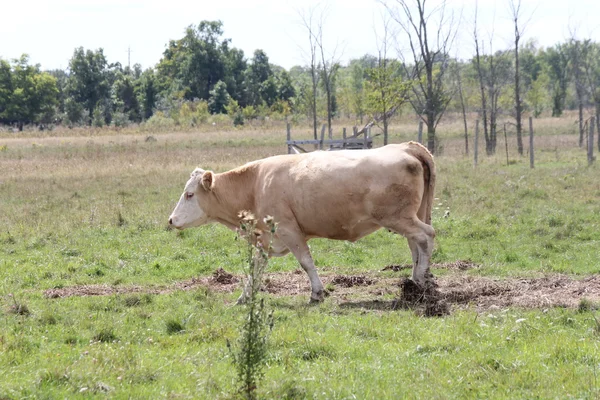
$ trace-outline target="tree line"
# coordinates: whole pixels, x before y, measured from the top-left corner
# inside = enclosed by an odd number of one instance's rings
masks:
[[[76,48],[65,70],[42,71],[40,65],[32,65],[26,55],[10,61],[0,58],[0,123],[21,128],[26,124],[53,125],[123,126],[133,123],[149,123],[193,126],[205,122],[211,115],[226,114],[236,126],[250,120],[269,116],[309,122],[316,128],[318,122],[342,117],[355,119],[360,124],[371,122],[381,126],[387,142],[387,127],[391,118],[401,110],[409,108],[421,117],[431,133],[445,112],[478,112],[482,120],[487,153],[492,154],[495,149],[500,116],[510,116],[518,122],[524,112],[536,117],[547,111],[557,118],[566,109],[578,109],[582,142],[585,109],[591,108],[600,117],[600,44],[591,40],[574,38],[547,48],[538,47],[533,41],[522,44],[516,38],[516,48],[491,51],[491,43],[479,38],[476,26],[473,35],[476,53],[471,59],[460,60],[450,56],[452,42],[451,29],[442,45],[424,50],[415,47],[408,58],[389,57],[388,44],[393,35],[387,24],[397,23],[401,32],[417,43],[426,40],[420,37],[427,30],[415,30],[403,19],[408,11],[390,11],[391,19],[385,21],[385,32],[378,42],[377,55],[367,55],[343,65],[333,57],[327,58],[323,46],[323,30],[304,20],[311,39],[311,58],[306,65],[293,67],[288,71],[271,63],[263,50],[256,50],[249,59],[243,51],[232,46],[231,40],[223,38],[223,24],[219,21],[203,21],[196,26],[188,26],[182,38],[170,41],[157,65],[144,71],[138,63],[131,67],[109,62],[101,49]],[[430,134],[429,148],[435,151],[435,136]]]

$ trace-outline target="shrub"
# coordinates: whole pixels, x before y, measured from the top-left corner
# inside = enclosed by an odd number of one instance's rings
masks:
[[[242,220],[240,235],[247,241],[247,280],[244,286],[244,291],[240,300],[246,299],[246,315],[244,324],[242,325],[236,348],[232,349],[231,343],[227,342],[236,368],[241,391],[247,399],[255,399],[258,382],[263,376],[268,347],[268,338],[273,326],[273,315],[266,309],[263,298],[259,298],[259,291],[262,281],[262,276],[268,265],[268,255],[270,247],[270,239],[275,231],[275,225],[271,217],[266,217],[265,222],[269,229],[269,240],[262,236],[262,232],[256,229],[257,222],[253,215],[244,211],[240,216]]]

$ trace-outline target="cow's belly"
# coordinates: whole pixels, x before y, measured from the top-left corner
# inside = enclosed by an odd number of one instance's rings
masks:
[[[372,221],[324,221],[312,226],[302,226],[303,230],[307,237],[308,238],[324,238],[338,240],[344,240],[353,242],[379,229],[381,226]]]

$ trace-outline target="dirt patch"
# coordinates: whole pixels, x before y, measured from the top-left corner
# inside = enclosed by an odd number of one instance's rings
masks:
[[[365,274],[364,276],[322,276],[323,284],[335,284],[335,289],[329,296],[342,307],[385,310],[407,307],[421,309],[424,315],[445,315],[448,309],[473,308],[480,311],[511,307],[532,308],[566,307],[577,308],[583,298],[595,304],[600,304],[600,276],[591,276],[580,279],[574,279],[565,275],[550,275],[539,278],[523,279],[497,279],[484,277],[466,276],[458,274],[436,278],[436,284],[424,292],[415,287],[412,281],[405,279],[401,281],[397,278]],[[74,296],[100,296],[133,293],[165,294],[180,290],[193,290],[203,286],[215,292],[230,293],[241,288],[240,277],[218,270],[212,276],[194,278],[162,286],[136,286],[85,285],[45,290],[44,295],[48,298],[58,298]],[[262,290],[274,296],[310,296],[309,281],[304,273],[284,273],[266,274]]]
[[[436,263],[432,263],[431,266],[432,269],[438,269],[459,270],[461,271],[480,268],[480,265],[477,264],[470,260],[459,260],[454,262]],[[387,266],[382,269],[382,271],[392,271],[396,272],[404,270],[412,270],[412,264],[405,264],[401,265],[393,264]]]
[[[470,260],[459,260],[454,262],[438,263],[433,263],[431,268],[443,269],[458,270],[465,271],[463,270],[477,269],[481,266],[477,264]]]
[[[403,270],[408,270],[412,269],[413,266],[408,264],[400,265],[395,264],[391,264],[383,268],[381,271],[392,271],[397,272]]]
[[[353,276],[337,275],[332,279],[331,283],[347,288],[357,286],[368,286],[373,284],[374,280],[370,278],[363,276]]]
[[[213,279],[216,283],[221,284],[230,284],[239,282],[239,279],[234,276],[234,275],[227,272],[222,268],[218,268],[213,274]]]

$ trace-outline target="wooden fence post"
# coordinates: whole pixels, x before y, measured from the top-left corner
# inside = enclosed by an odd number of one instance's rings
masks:
[[[474,167],[477,167],[478,161],[478,147],[479,127],[479,120],[476,120],[475,131],[474,150]]]
[[[506,124],[505,122],[503,129],[504,129],[505,147],[506,154],[507,166],[509,165],[509,154],[507,136]]]
[[[291,154],[291,146],[289,143],[291,140],[291,127],[289,121],[286,125],[287,134],[287,138],[288,144],[287,143],[288,154]]]
[[[534,149],[533,128],[533,119],[530,115],[529,120],[529,129],[530,133],[529,142],[530,162],[530,168],[534,169]]]
[[[589,121],[588,147],[588,166],[592,165],[594,161],[593,150],[594,152],[594,138],[595,118],[591,117]]]
[[[323,149],[324,135],[325,135],[326,125],[324,124],[323,123],[321,131],[320,140],[319,149],[321,150]]]
[[[363,136],[364,141],[363,142],[363,149],[367,149],[368,138],[370,135],[370,127],[366,129]]]
[[[418,131],[418,135],[417,140],[420,144],[424,143],[422,142],[423,126],[423,121],[421,120],[419,120]]]
[[[344,126],[343,131],[343,143],[342,145],[343,149],[346,149],[346,142],[347,136],[346,129]]]

